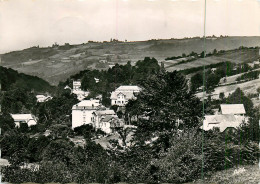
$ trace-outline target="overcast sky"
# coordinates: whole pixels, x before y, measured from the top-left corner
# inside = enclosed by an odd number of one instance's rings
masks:
[[[204,14],[204,0],[0,0],[0,53],[15,50],[22,49],[37,45],[44,46],[49,46],[56,42],[60,44],[66,43],[75,44],[83,43],[89,40],[99,41],[110,40],[110,38],[117,38],[121,40],[135,41],[161,38],[165,39],[170,38],[177,38],[199,36],[203,36]],[[260,0],[207,0],[206,35],[225,35],[260,36]]]

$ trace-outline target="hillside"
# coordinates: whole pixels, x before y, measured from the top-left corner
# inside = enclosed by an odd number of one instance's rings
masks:
[[[204,178],[206,179],[203,181],[201,180],[195,181],[191,183],[186,183],[189,184],[198,184],[203,183],[214,184],[212,183],[219,184],[244,184],[255,184],[259,183],[260,179],[260,172],[259,165],[257,164],[253,165],[249,165],[245,166],[244,167],[240,166],[236,168],[227,169],[227,170],[220,171],[213,173],[212,177],[208,178]]]
[[[240,48],[242,49],[237,49],[225,51],[221,51],[224,53],[219,53],[205,58],[201,58],[194,60],[196,61],[185,62],[183,63],[176,60],[166,60],[165,62],[165,66],[168,71],[179,70],[183,70],[191,68],[199,67],[205,65],[215,64],[217,63],[229,61],[236,64],[242,63],[246,63],[254,61],[258,59],[259,57],[259,49],[252,48],[250,49],[246,49]]]
[[[2,90],[6,91],[7,90],[11,88],[12,86],[16,86],[25,88],[36,91],[37,92],[50,92],[52,91],[54,87],[44,80],[38,77],[34,76],[27,75],[23,73],[19,73],[13,69],[7,68],[0,66],[0,79]]]
[[[56,84],[67,79],[71,75],[78,73],[78,72],[87,68],[103,70],[107,69],[116,63],[125,64],[129,60],[133,64],[137,61],[143,59],[147,56],[150,57],[155,57],[159,62],[165,60],[165,58],[169,57],[182,55],[183,53],[188,54],[192,52],[200,53],[204,50],[203,43],[204,43],[203,38],[190,38],[188,39],[151,40],[147,41],[129,42],[120,42],[116,41],[112,42],[90,42],[79,45],[72,45],[66,44],[62,46],[54,45],[51,47],[44,48],[34,47],[20,51],[16,51],[4,54],[1,54],[2,66],[9,67],[18,71],[43,78],[52,84]],[[260,46],[260,37],[225,37],[221,38],[206,38],[206,52],[211,52],[215,49],[220,50],[230,50],[238,48],[241,46],[250,47]],[[203,59],[197,60],[191,63],[181,64],[173,67],[171,66],[177,62],[171,60],[171,64],[166,62],[166,68],[170,71],[188,68],[196,66],[200,66],[204,63],[217,63],[227,59],[231,61],[238,62],[250,61],[254,59],[256,52],[251,53],[245,52],[245,53],[237,51],[238,52],[232,53],[232,52],[222,56]]]

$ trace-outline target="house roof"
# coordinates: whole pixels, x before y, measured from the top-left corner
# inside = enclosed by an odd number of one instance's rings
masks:
[[[0,162],[0,167],[3,166],[9,166],[10,164],[8,160],[6,159],[2,159],[1,157]]]
[[[115,115],[115,114],[114,110],[99,110],[95,112],[94,113],[99,116],[106,115]]]
[[[205,120],[203,121],[203,125],[204,126],[200,127],[206,131],[207,131],[214,128],[212,127],[216,127],[220,129],[220,132],[222,132],[226,130],[226,128],[237,128],[245,121],[247,122],[248,119],[242,116],[238,115],[226,114],[228,115],[207,115],[205,116]]]
[[[48,95],[49,96],[41,95],[36,95],[36,98],[39,99],[43,98],[44,99],[52,98],[52,97]]]
[[[105,122],[106,122],[110,123],[111,127],[119,127],[124,125],[123,120],[119,119],[116,115],[108,115],[106,116],[100,121]]]
[[[36,98],[46,98],[46,96],[42,95],[36,95]]]
[[[104,117],[101,121],[103,122],[107,122],[114,118],[115,118],[117,117],[110,115],[108,115]]]
[[[32,116],[34,115],[28,114],[11,114],[11,115],[15,122],[16,121],[24,121],[28,122],[30,120],[34,120],[36,119]]]
[[[244,105],[242,104],[222,104],[220,105],[221,109],[221,113],[224,114],[243,114],[247,113],[245,111]]]
[[[82,107],[90,108],[95,107],[95,108],[99,106],[100,106],[100,104],[99,100],[84,100],[82,101],[77,104],[73,106],[73,109],[78,108],[84,108]]]
[[[122,86],[118,87],[115,91],[139,91],[142,89],[137,86],[125,85],[127,86]]]

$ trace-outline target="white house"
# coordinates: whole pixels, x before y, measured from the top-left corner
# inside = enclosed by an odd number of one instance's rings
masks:
[[[103,131],[108,134],[109,134],[113,133],[116,127],[123,127],[124,125],[123,120],[119,119],[115,112],[113,110],[109,110],[105,109],[107,110],[98,110],[95,112],[93,112],[92,123],[93,121],[93,126],[97,129],[99,129]]]
[[[135,93],[139,93],[141,90],[142,89],[137,86],[121,86],[111,93],[111,98],[110,96],[111,101],[111,105],[125,106],[127,104],[128,100],[135,98]]]
[[[73,128],[78,127],[85,124],[92,124],[92,120],[91,122],[92,117],[92,113],[96,111],[96,110],[100,108],[101,104],[100,104],[99,100],[95,100],[91,99],[92,100],[84,100],[80,102],[72,107],[72,129],[75,129]]]
[[[81,81],[77,80],[78,81],[73,81],[73,86],[72,93],[77,95],[77,99],[80,101],[81,101],[88,96],[89,92],[85,91],[84,92],[81,88]]]
[[[93,126],[97,128],[100,128],[99,123],[101,120],[103,118],[108,115],[115,116],[116,116],[116,114],[114,110],[106,109],[98,109],[98,110],[93,112],[92,115],[92,119],[91,119],[93,123]]]
[[[73,81],[73,90],[77,91],[80,90],[81,90],[81,81],[79,80],[75,81]]]
[[[202,129],[206,131],[210,130],[214,128],[218,128],[220,132],[224,132],[227,128],[231,128],[235,129],[239,127],[243,122],[247,122],[249,120],[243,116],[230,114],[227,114],[223,115],[206,115],[204,120],[203,123]]]
[[[236,129],[237,128],[244,122],[248,122],[248,117],[245,117],[246,112],[243,104],[221,104],[220,106],[221,110],[220,114],[210,115],[206,115],[204,121],[203,120],[203,125],[201,128],[206,131],[207,131],[214,128],[217,128],[221,131],[219,132],[223,132],[228,128]]]
[[[100,129],[106,133],[109,134],[114,133],[115,129],[115,128],[119,127],[123,127],[124,125],[124,124],[123,120],[119,119],[117,116],[113,116],[110,115],[106,116],[102,119],[101,118],[100,124],[101,128]]]
[[[36,95],[37,101],[38,102],[40,103],[45,102],[52,99],[52,97],[48,95],[47,96],[43,95]]]
[[[11,114],[11,115],[14,120],[15,125],[18,127],[20,127],[21,122],[22,123],[26,123],[28,126],[29,127],[33,125],[36,125],[37,124],[37,120],[35,116],[31,114]]]

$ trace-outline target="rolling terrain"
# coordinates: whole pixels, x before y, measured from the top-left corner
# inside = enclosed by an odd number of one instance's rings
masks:
[[[169,71],[186,69],[188,68],[201,66],[205,64],[211,64],[229,60],[236,63],[253,61],[258,55],[258,51],[245,52],[241,52],[238,50],[234,52],[231,51],[220,56],[215,56],[199,59],[186,63],[178,64],[178,61],[170,60],[166,61],[165,58],[169,57],[182,55],[183,53],[188,54],[192,52],[200,53],[204,50],[203,43],[203,38],[188,38],[186,39],[155,40],[132,42],[120,42],[116,41],[110,42],[90,42],[78,45],[71,45],[67,44],[60,46],[55,44],[51,47],[44,48],[34,47],[19,51],[15,51],[1,55],[1,64],[2,66],[11,68],[23,73],[40,77],[52,84],[56,85],[61,81],[66,80],[69,76],[77,73],[82,70],[89,68],[92,69],[105,70],[114,65],[115,63],[124,64],[129,61],[134,65],[136,61],[144,59],[144,57],[154,57],[160,62],[165,61],[165,67]],[[215,49],[220,50],[230,50],[239,48],[240,46],[251,47],[260,46],[260,37],[230,37],[212,38],[206,38],[206,53],[211,52]]]

